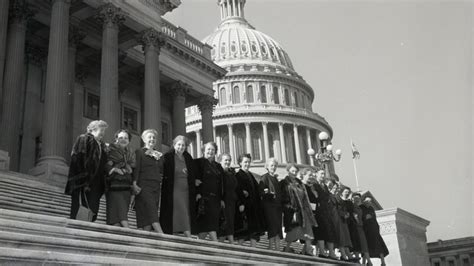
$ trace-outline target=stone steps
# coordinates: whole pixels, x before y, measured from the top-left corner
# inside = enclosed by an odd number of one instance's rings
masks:
[[[41,183],[33,178],[20,174],[16,175],[0,171],[0,262],[21,261],[21,264],[54,263],[83,264],[154,264],[164,263],[247,264],[320,264],[335,262],[316,258],[294,254],[271,251],[266,249],[268,242],[266,236],[262,237],[257,249],[249,247],[167,235],[135,230],[135,214],[132,210],[129,214],[130,229],[105,225],[105,199],[102,200],[97,222],[93,223],[66,219],[69,215],[70,197],[63,194],[62,190]],[[302,246],[296,243],[297,248]]]
[[[226,263],[235,264],[320,264],[332,262],[319,259],[293,254],[251,248],[214,242],[153,233],[111,226],[31,213],[0,209],[0,257],[5,258],[10,253],[1,253],[12,249],[17,250],[22,249],[36,257],[43,259],[58,254],[58,261],[66,259],[68,253],[76,260],[89,256],[87,263],[101,263],[109,257],[113,259],[121,258],[124,263],[133,263],[140,260],[149,261],[191,263],[196,262],[216,264]],[[15,256],[19,256],[19,252],[14,252]]]

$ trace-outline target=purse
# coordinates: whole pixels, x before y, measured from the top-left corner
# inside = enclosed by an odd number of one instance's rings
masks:
[[[89,207],[88,201],[86,196],[84,194],[85,201],[87,206],[83,206],[82,203],[82,194],[84,193],[82,189],[79,195],[79,203],[80,205],[78,211],[76,215],[76,220],[78,220],[92,222],[93,218],[95,214]]]

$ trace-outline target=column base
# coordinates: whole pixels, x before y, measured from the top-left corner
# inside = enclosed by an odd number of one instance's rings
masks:
[[[56,156],[47,156],[41,158],[38,164],[34,168],[30,169],[28,174],[38,177],[42,180],[42,182],[47,184],[53,186],[61,188],[65,188],[67,182],[67,178],[69,169],[64,158]]]
[[[9,154],[7,151],[0,150],[0,170],[9,170],[10,159]]]

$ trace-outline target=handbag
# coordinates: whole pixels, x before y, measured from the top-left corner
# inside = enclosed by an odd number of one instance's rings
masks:
[[[82,203],[82,194],[84,193],[82,189],[79,195],[79,203],[80,205],[78,211],[76,215],[76,220],[86,221],[90,222],[92,221],[95,214],[89,207],[89,204],[86,196],[84,194],[85,201],[87,206],[83,206]]]

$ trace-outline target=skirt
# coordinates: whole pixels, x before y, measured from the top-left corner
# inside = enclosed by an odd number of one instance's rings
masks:
[[[277,236],[282,237],[282,209],[281,205],[272,203],[264,202],[263,204],[263,208],[265,220],[266,230],[268,234],[268,238],[272,238]]]
[[[313,227],[315,241],[320,240],[333,243],[335,242],[335,228],[333,223],[330,217],[329,216],[328,211],[321,208],[321,209],[317,210],[315,214],[316,222],[317,220],[318,227]]]
[[[128,221],[128,214],[131,197],[130,190],[126,191],[108,191],[106,194],[106,221],[108,225],[113,225],[121,222],[122,221]]]
[[[175,179],[173,191],[173,233],[188,231],[191,231],[191,222],[189,200],[189,195],[188,182],[186,178]]]
[[[368,247],[367,241],[363,227],[364,226],[357,226],[357,231],[359,238],[360,249],[359,252],[363,253],[367,253],[369,252]]]
[[[221,209],[220,200],[216,197],[210,196],[206,196],[202,198],[201,197],[200,201],[204,200],[204,213],[198,216],[196,221],[197,233],[201,233],[214,231],[217,232],[219,228],[220,207]]]
[[[219,230],[218,235],[219,236],[225,236],[234,235],[234,226],[235,214],[237,210],[235,205],[236,201],[234,200],[226,200],[225,203],[225,207],[224,212],[226,221],[225,222],[225,228]]]
[[[147,181],[142,182],[139,184],[142,189],[140,193],[135,197],[135,207],[137,223],[137,228],[142,228],[146,226],[152,225],[154,223],[159,223],[159,218],[158,214],[160,198],[161,190],[161,183],[158,181]]]

